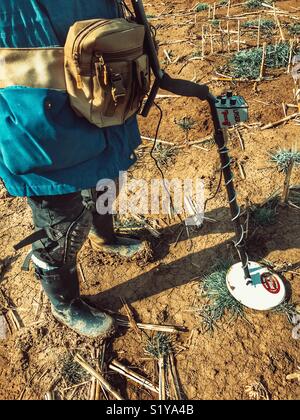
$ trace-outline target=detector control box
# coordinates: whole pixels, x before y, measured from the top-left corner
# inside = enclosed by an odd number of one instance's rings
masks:
[[[219,120],[221,127],[225,129],[231,127],[240,123],[248,121],[249,116],[248,109],[248,105],[243,97],[239,96],[235,96],[230,90],[226,94],[217,97],[216,107],[218,115]]]

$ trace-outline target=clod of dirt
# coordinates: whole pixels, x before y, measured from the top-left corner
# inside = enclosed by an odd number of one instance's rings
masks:
[[[15,367],[13,368],[20,369],[22,370],[20,371],[26,371],[29,367],[29,357],[28,353],[20,349],[19,349],[15,352],[14,363]]]

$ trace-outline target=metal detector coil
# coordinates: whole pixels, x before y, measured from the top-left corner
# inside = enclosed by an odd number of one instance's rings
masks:
[[[227,274],[226,280],[228,289],[234,298],[245,306],[249,308],[261,311],[269,310],[281,304],[285,300],[286,292],[284,282],[282,278],[277,274],[271,271],[267,267],[255,262],[249,262],[249,269],[252,281],[247,283],[243,281],[243,274],[242,263],[237,263],[231,267]]]

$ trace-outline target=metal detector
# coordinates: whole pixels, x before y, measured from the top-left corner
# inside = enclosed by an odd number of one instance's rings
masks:
[[[147,117],[160,88],[180,96],[195,97],[201,100],[206,100],[209,104],[214,127],[214,138],[218,148],[228,198],[236,239],[234,243],[238,253],[240,261],[232,266],[229,270],[226,278],[227,286],[233,297],[247,307],[258,310],[268,310],[277,306],[283,302],[286,296],[286,291],[284,283],[280,276],[262,265],[249,260],[246,250],[244,229],[241,220],[241,211],[237,201],[237,195],[235,190],[231,168],[231,160],[226,143],[225,130],[237,123],[247,121],[248,117],[248,107],[244,99],[229,92],[225,96],[215,97],[209,91],[208,86],[198,84],[185,80],[173,79],[161,69],[151,29],[146,16],[142,0],[131,0],[138,23],[144,25],[146,30],[145,47],[150,59],[151,68],[155,76],[155,80],[147,101],[141,113],[142,116]]]

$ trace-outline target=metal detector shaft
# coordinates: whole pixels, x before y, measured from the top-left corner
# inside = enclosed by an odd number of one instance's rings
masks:
[[[249,270],[249,259],[245,248],[244,229],[240,219],[240,215],[241,211],[237,201],[237,196],[233,181],[233,175],[231,169],[231,159],[229,155],[229,151],[226,145],[225,136],[220,124],[216,108],[216,98],[209,93],[207,99],[209,104],[214,125],[215,134],[214,135],[216,144],[217,144],[221,162],[223,174],[229,202],[231,214],[236,236],[235,246],[241,260],[245,277],[245,279],[251,280],[251,276]]]
[[[153,85],[147,101],[142,110],[141,114],[143,117],[147,117],[155,100],[157,94],[160,88],[160,83],[163,77],[164,73],[161,68],[151,30],[145,11],[142,0],[132,0],[132,4],[136,17],[137,22],[145,27],[145,48],[148,54],[151,68],[155,77],[155,81]]]
[[[150,110],[155,100],[155,98],[160,88],[178,95],[188,97],[195,97],[201,100],[207,100],[210,106],[212,116],[215,130],[215,140],[218,146],[229,202],[233,222],[236,236],[236,240],[235,245],[242,263],[245,276],[245,279],[251,279],[249,271],[249,263],[247,254],[245,249],[244,230],[240,220],[240,207],[238,206],[235,188],[234,189],[233,177],[230,166],[231,162],[225,141],[224,134],[221,128],[216,108],[216,98],[209,93],[209,88],[205,85],[201,85],[185,80],[173,79],[161,69],[157,53],[150,26],[148,22],[142,0],[132,0],[132,4],[136,17],[138,23],[144,25],[146,33],[145,44],[145,48],[149,56],[151,68],[155,76],[155,81],[146,103],[142,112],[142,116],[147,117]]]
[[[156,79],[161,79],[163,76],[163,72],[161,69],[158,57],[156,48],[151,30],[145,11],[142,0],[132,0],[132,4],[136,16],[136,20],[138,24],[144,25],[146,33],[145,34],[145,46],[150,60],[150,64],[153,72]]]

